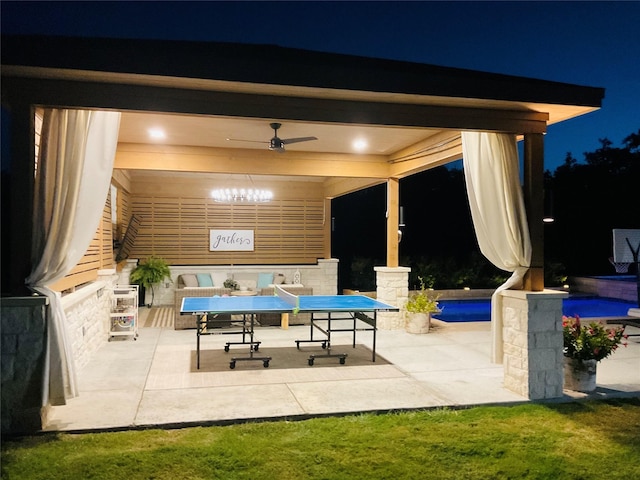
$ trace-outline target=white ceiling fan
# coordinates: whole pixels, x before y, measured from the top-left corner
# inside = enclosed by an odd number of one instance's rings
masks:
[[[314,136],[292,138],[286,139],[282,139],[278,137],[278,130],[282,124],[274,122],[269,124],[274,131],[274,136],[268,141],[261,141],[238,139],[227,138],[227,140],[232,141],[237,141],[257,143],[262,143],[269,144],[269,150],[272,150],[280,152],[285,152],[285,146],[290,144],[310,141],[318,139]]]

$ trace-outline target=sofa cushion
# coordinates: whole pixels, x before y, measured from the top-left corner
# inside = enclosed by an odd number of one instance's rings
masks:
[[[229,278],[227,273],[225,272],[212,272],[211,275],[212,280],[215,287],[224,287],[224,282]]]
[[[185,287],[197,287],[198,285],[198,280],[195,274],[183,274],[181,275],[182,283],[183,283]]]
[[[198,273],[196,274],[198,286],[201,287],[213,287],[214,285],[210,274],[208,273]]]
[[[274,277],[274,273],[262,273],[262,272],[258,274],[257,289],[267,288],[270,284],[273,284]]]

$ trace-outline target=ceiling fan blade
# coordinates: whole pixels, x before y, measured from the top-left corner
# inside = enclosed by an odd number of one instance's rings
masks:
[[[227,141],[247,142],[252,143],[256,143],[267,144],[270,142],[266,141],[259,141],[243,139],[226,138]]]
[[[286,145],[294,143],[306,142],[308,141],[317,140],[317,137],[312,136],[310,137],[302,137],[286,139],[282,139],[282,144]]]

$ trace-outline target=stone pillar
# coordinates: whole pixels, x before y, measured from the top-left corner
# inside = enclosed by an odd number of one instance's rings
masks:
[[[408,284],[408,277],[411,270],[409,267],[373,267],[376,274],[376,280],[377,288],[376,292],[378,300],[388,304],[402,308],[407,302],[409,293]],[[404,320],[402,312],[381,312],[377,314],[377,325],[379,329],[387,330],[404,329]]]
[[[1,331],[1,420],[2,434],[34,433],[40,430],[47,413],[47,408],[42,408],[44,364],[45,357],[48,297],[43,296],[2,298]]]
[[[501,291],[502,300],[504,351],[504,387],[532,400],[557,398],[563,395],[563,346],[562,323],[562,299],[568,295],[564,292],[546,290],[539,292],[516,290]]]
[[[320,267],[322,282],[322,290],[318,290],[318,294],[314,288],[314,294],[331,295],[336,295],[338,288],[338,264],[339,260],[334,258],[330,258],[326,259],[318,259],[318,266]]]

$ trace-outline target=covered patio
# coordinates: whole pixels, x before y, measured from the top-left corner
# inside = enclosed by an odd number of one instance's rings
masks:
[[[301,209],[304,202],[314,202],[316,229],[307,257],[331,259],[331,199],[373,185],[386,184],[386,264],[376,268],[379,299],[401,306],[408,296],[408,269],[399,265],[399,179],[462,158],[464,148],[482,152],[482,145],[491,145],[490,151],[509,150],[509,170],[492,162],[492,155],[475,155],[475,171],[503,179],[488,189],[499,195],[509,190],[521,192],[492,211],[508,221],[515,217],[521,237],[510,243],[528,252],[527,258],[504,261],[521,282],[504,303],[516,325],[508,333],[513,361],[505,361],[503,384],[524,398],[555,398],[562,392],[557,369],[562,360],[557,338],[561,296],[543,291],[543,205],[544,135],[548,126],[601,108],[603,89],[541,80],[403,62],[338,55],[268,46],[129,40],[51,38],[3,38],[2,65],[3,104],[11,112],[12,176],[8,196],[11,206],[6,219],[13,227],[3,239],[3,289],[15,296],[29,295],[24,283],[34,268],[32,247],[38,233],[27,220],[35,212],[35,108],[118,112],[121,118],[112,177],[147,195],[149,191],[187,191],[197,181],[199,191],[233,183],[274,182],[274,192]],[[212,253],[177,253],[183,229],[171,226],[170,214],[157,229],[160,236],[174,228],[168,241],[152,244],[135,252],[141,256],[162,255],[174,264],[234,264],[235,258],[221,257],[211,261]],[[287,146],[286,152],[272,151],[261,144],[273,134],[267,127],[271,122],[283,123],[282,138],[316,136],[318,140]],[[146,126],[160,119],[171,129],[171,142],[161,145],[147,138]],[[486,361],[502,362],[503,330],[501,324],[494,328]],[[523,188],[514,154],[516,138],[524,140]],[[287,262],[290,251],[275,259],[258,252],[251,261],[276,264]],[[401,322],[394,316],[381,319],[379,327],[394,335]],[[351,139],[368,138],[369,151],[357,153],[352,150]],[[231,142],[229,131],[238,133]],[[523,367],[524,356],[532,361]],[[552,347],[535,350],[544,343]],[[527,338],[539,339],[530,345]]]

